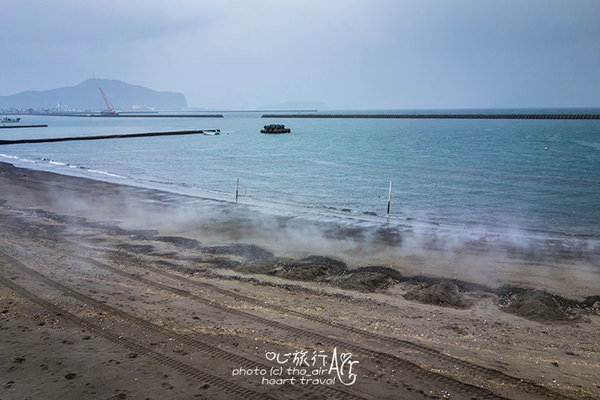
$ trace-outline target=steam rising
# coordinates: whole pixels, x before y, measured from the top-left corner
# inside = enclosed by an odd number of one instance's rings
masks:
[[[10,205],[30,209],[43,208],[60,215],[83,218],[90,222],[115,224],[125,230],[154,230],[160,235],[186,238],[196,240],[204,246],[217,246],[233,244],[254,244],[280,257],[299,258],[314,254],[332,257],[344,261],[351,268],[373,265],[391,267],[405,274],[422,274],[460,279],[494,285],[512,280],[535,283],[542,278],[551,278],[558,285],[577,278],[585,288],[599,279],[597,266],[598,245],[595,241],[570,238],[549,238],[514,229],[503,231],[488,229],[483,226],[471,229],[434,225],[410,221],[396,221],[383,218],[364,220],[333,215],[304,215],[300,216],[280,215],[275,211],[253,206],[180,195],[40,172],[24,171],[19,178],[24,186],[22,191],[8,191],[1,196]],[[28,180],[33,180],[35,184],[27,185]]]

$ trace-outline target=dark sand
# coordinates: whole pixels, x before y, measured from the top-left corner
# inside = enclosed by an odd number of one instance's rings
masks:
[[[249,207],[22,169],[0,163],[0,372],[0,399],[147,399],[344,399],[499,398],[503,399],[600,398],[600,265],[591,255],[533,253],[468,246],[450,249],[421,245],[385,227],[375,232],[361,232],[294,219],[258,214]],[[271,367],[294,367],[290,352],[307,351],[304,370],[310,373],[320,364],[310,357],[330,354],[351,352],[356,381],[353,385],[300,383],[300,375],[271,375]],[[257,375],[232,376],[237,369],[265,371],[269,379],[297,377],[295,384],[267,384]],[[279,352],[282,363],[267,358]],[[350,380],[347,364],[341,376]],[[336,377],[325,372],[317,378]]]

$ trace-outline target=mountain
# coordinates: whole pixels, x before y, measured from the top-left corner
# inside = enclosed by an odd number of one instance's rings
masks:
[[[56,109],[60,108],[74,110],[102,110],[106,109],[98,88],[101,87],[109,102],[116,110],[180,110],[187,107],[186,99],[183,94],[174,92],[160,92],[140,86],[129,84],[120,80],[97,79],[89,79],[75,86],[41,91],[25,91],[17,94],[6,96],[0,96],[0,108],[5,110],[12,109]]]
[[[294,102],[287,102],[275,104],[263,105],[257,109],[264,110],[321,110],[329,108],[325,103],[321,102],[313,101],[296,101]]]

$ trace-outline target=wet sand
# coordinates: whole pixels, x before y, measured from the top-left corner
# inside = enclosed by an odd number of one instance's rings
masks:
[[[2,399],[47,398],[333,399],[510,398],[515,399],[600,398],[600,265],[591,256],[519,253],[468,246],[461,248],[420,247],[388,228],[366,233],[295,219],[262,214],[250,207],[0,165],[0,306]]]

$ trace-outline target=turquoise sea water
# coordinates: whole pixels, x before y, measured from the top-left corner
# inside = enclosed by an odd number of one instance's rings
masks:
[[[424,120],[376,119],[262,119],[259,112],[224,112],[224,118],[190,119],[120,119],[24,116],[23,123],[47,123],[50,127],[0,131],[2,139],[72,136],[192,129],[221,128],[222,136],[184,136],[0,146],[0,160],[22,166],[230,201],[234,201],[236,179],[240,179],[240,201],[274,212],[356,225],[391,224],[410,229],[417,226],[475,237],[484,237],[491,233],[583,242],[593,247],[600,241],[600,120]],[[264,135],[259,133],[262,126],[271,123],[283,123],[293,131],[286,135]],[[390,180],[392,184],[391,218],[386,218],[388,188]]]

